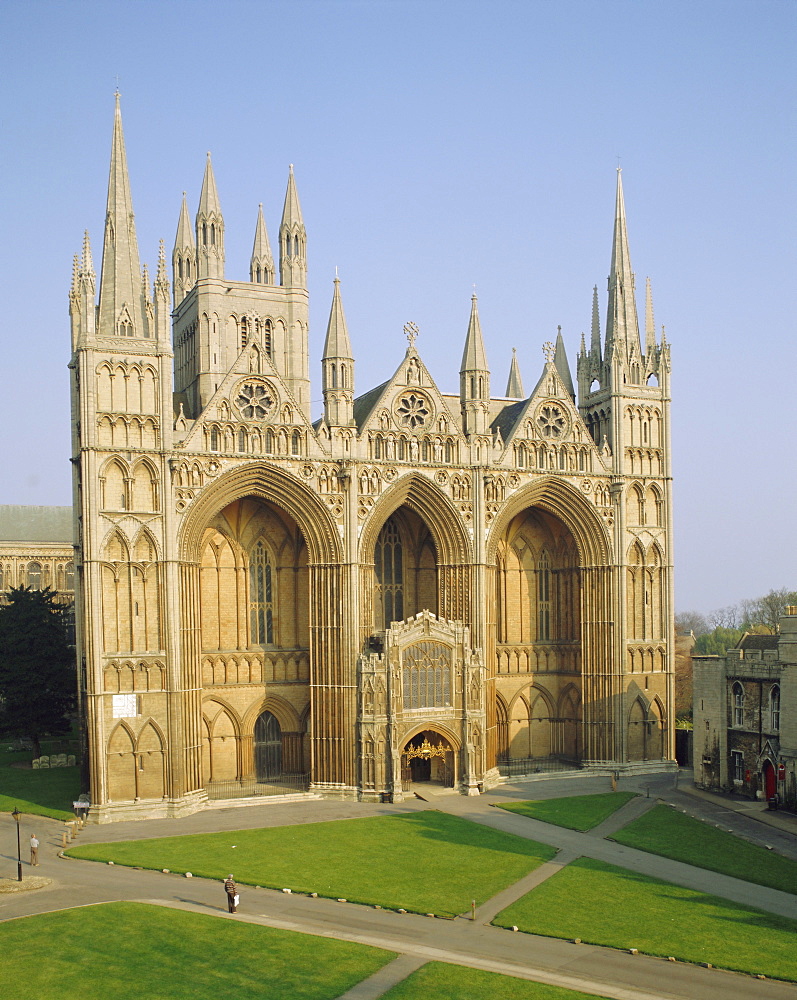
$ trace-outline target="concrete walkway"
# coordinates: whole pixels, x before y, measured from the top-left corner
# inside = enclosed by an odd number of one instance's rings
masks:
[[[34,828],[42,841],[38,874],[53,879],[51,886],[35,891],[0,896],[0,920],[111,900],[141,900],[213,914],[219,919],[235,919],[370,944],[393,951],[401,957],[348,993],[347,1000],[373,1000],[423,962],[437,960],[505,973],[622,1000],[650,1000],[655,997],[677,1000],[776,1000],[795,997],[795,985],[774,982],[596,947],[511,932],[488,926],[494,914],[576,856],[586,855],[784,915],[797,917],[797,897],[683,865],[601,840],[601,829],[585,834],[553,827],[493,807],[499,802],[610,790],[607,777],[580,775],[572,778],[508,784],[481,797],[442,796],[393,806],[321,801],[207,811],[188,818],[87,828],[79,837],[81,843],[304,823],[434,808],[559,847],[559,857],[479,907],[476,920],[441,920],[310,897],[243,887],[241,912],[227,915],[223,887],[216,882],[56,858],[62,824],[27,816],[23,821],[23,844]],[[620,782],[620,788],[648,792],[652,798],[637,798],[623,807],[624,819],[660,800],[689,794],[675,788],[673,774]],[[16,875],[16,827],[10,816],[0,816],[0,875]],[[756,824],[766,841],[770,829],[754,820],[726,809],[723,819]],[[713,814],[718,804],[689,795],[694,810]],[[602,828],[620,820],[615,815]]]

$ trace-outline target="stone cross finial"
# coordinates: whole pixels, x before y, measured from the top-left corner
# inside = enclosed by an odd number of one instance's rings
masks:
[[[405,324],[403,328],[405,334],[408,340],[410,347],[414,348],[415,344],[415,340],[419,334],[419,330],[416,324],[410,321]]]
[[[548,341],[543,344],[543,352],[547,362],[553,362],[555,355],[555,348],[552,342]]]

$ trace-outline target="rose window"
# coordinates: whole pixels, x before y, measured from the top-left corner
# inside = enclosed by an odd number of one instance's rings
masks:
[[[431,416],[431,407],[425,396],[419,393],[412,392],[401,396],[396,407],[396,413],[400,424],[413,430],[427,425]]]
[[[542,436],[545,438],[560,438],[564,434],[567,424],[566,418],[559,406],[552,404],[545,404],[540,408],[537,419],[537,423]]]
[[[235,402],[243,417],[249,419],[264,419],[274,410],[276,403],[275,394],[269,385],[255,382],[247,382],[240,386]]]

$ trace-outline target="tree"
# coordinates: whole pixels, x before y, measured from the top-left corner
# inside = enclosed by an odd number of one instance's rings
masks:
[[[10,736],[25,737],[33,742],[35,756],[40,756],[40,739],[46,735],[64,735],[70,729],[70,713],[74,710],[76,691],[76,673],[74,651],[69,644],[67,609],[55,603],[55,594],[52,590],[34,591],[21,587],[9,591],[7,604],[0,607],[0,731]]]
[[[744,627],[749,630],[753,626],[765,626],[770,633],[776,633],[780,617],[785,614],[786,607],[797,605],[797,592],[789,591],[785,588],[772,590],[762,597],[745,603],[744,610]]]
[[[711,629],[705,616],[701,613],[696,611],[685,611],[676,613],[675,618],[675,622],[676,632],[682,635],[691,632],[697,637],[706,633]]]
[[[719,626],[709,632],[698,637],[693,648],[693,655],[724,655],[726,650],[734,648],[743,634],[741,630]]]

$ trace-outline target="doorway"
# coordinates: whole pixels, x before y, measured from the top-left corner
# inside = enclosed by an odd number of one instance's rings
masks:
[[[406,744],[402,753],[402,787],[404,791],[410,790],[410,785],[419,783],[436,785],[453,789],[455,782],[455,753],[448,740],[440,734],[431,730],[425,730],[415,736]]]

